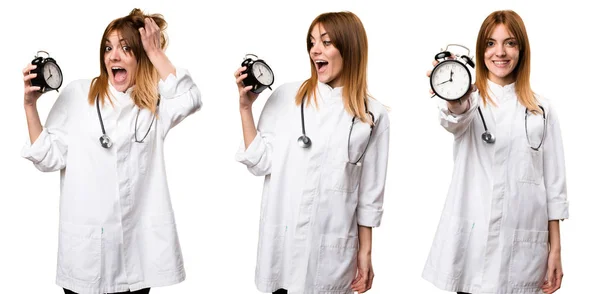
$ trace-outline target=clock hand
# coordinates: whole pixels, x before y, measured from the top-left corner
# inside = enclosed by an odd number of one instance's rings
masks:
[[[452,82],[453,71],[451,70],[450,76],[450,80],[448,80]]]
[[[451,81],[453,80],[449,80],[445,81],[441,83],[440,83],[436,85],[440,85],[446,83],[450,81]]]

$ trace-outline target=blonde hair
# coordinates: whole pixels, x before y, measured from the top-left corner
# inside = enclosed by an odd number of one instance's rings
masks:
[[[354,116],[358,117],[361,121],[373,123],[371,118],[367,113],[365,105],[370,96],[368,92],[367,83],[368,42],[366,32],[361,21],[356,15],[351,12],[330,12],[321,14],[314,19],[309,28],[306,39],[307,45],[307,50],[310,58],[310,51],[312,46],[311,33],[315,26],[321,24],[327,32],[333,45],[339,51],[342,58],[342,63],[341,82],[343,86],[342,94],[344,106],[347,112]],[[304,97],[307,97],[307,104],[314,102],[317,106],[316,93],[318,82],[317,70],[314,63],[310,60],[311,69],[311,77],[303,82],[297,94],[295,100],[297,105],[301,104]]]
[[[140,9],[135,8],[127,16],[113,20],[106,28],[102,36],[100,44],[100,75],[92,80],[88,97],[88,103],[93,104],[97,96],[103,104],[107,98],[112,103],[108,86],[108,70],[105,65],[105,43],[111,33],[117,32],[127,45],[131,48],[131,52],[136,59],[137,63],[137,70],[134,74],[135,87],[130,95],[137,107],[149,109],[153,114],[156,114],[158,95],[157,85],[160,77],[157,71],[151,62],[144,49],[139,31],[144,25],[145,18],[149,17],[153,19],[159,27],[161,31],[161,47],[164,51],[167,45],[167,39],[165,31],[167,24],[162,15],[156,14],[146,15]]]
[[[485,64],[484,55],[487,48],[487,43],[494,29],[500,24],[504,25],[507,29],[516,39],[519,52],[519,60],[511,75],[515,75],[515,89],[519,102],[529,110],[535,113],[541,113],[538,102],[530,85],[530,79],[531,57],[530,46],[525,26],[521,17],[515,12],[511,10],[502,10],[491,13],[483,22],[479,31],[476,47],[476,64]],[[489,69],[485,66],[478,66],[476,69],[476,85],[485,106],[488,101],[489,97],[487,80],[489,75]]]

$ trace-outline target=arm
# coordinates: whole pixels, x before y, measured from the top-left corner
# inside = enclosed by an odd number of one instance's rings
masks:
[[[546,192],[548,211],[549,224],[548,228],[549,232],[549,236],[550,252],[548,258],[547,280],[542,287],[543,293],[552,293],[560,288],[563,275],[561,257],[561,251],[559,221],[569,218],[566,185],[566,176],[564,154],[562,139],[559,122],[556,113],[552,107],[547,105],[547,132],[543,147],[543,175]]]
[[[188,116],[200,109],[202,105],[200,92],[190,75],[186,70],[180,69],[176,69],[170,61],[161,47],[161,30],[152,18],[148,17],[145,20],[145,26],[139,29],[140,35],[144,49],[152,64],[157,71],[160,77],[159,86],[159,93],[161,97],[159,108],[161,119],[160,121],[164,124],[164,131],[163,136],[166,136],[169,130],[178,124]]]
[[[28,86],[30,78],[25,77],[25,109],[30,139],[22,149],[21,156],[33,162],[37,169],[46,172],[59,170],[66,167],[67,146],[67,101],[72,89],[69,85],[63,90],[54,104],[47,118],[45,127],[42,126],[36,105],[37,99],[41,94],[38,92],[33,93],[30,91],[37,91],[35,87]]]
[[[546,136],[543,145],[543,176],[547,199],[548,215],[549,220],[561,220],[569,218],[566,185],[566,173],[563,144],[559,123],[555,110],[550,106],[546,106],[547,110],[547,125]]]
[[[157,70],[162,81],[167,79],[169,75],[176,75],[176,70],[166,55],[161,47],[161,30],[152,17],[148,17],[144,21],[145,23],[144,27],[139,28],[140,35],[143,47],[153,65]]]
[[[371,289],[374,276],[374,273],[371,260],[372,238],[372,228],[359,225],[358,230],[359,248],[358,257],[358,265],[357,276],[353,281],[351,285],[352,290],[361,293],[363,293]]]
[[[30,142],[35,142],[39,136],[43,129],[38,112],[37,107],[37,101],[41,95],[41,93],[39,93],[40,87],[36,86],[31,86],[31,80],[37,76],[35,73],[29,74],[29,72],[37,67],[36,65],[28,64],[23,70],[24,92],[24,106],[25,110]]]
[[[561,256],[560,233],[559,224],[559,220],[551,220],[548,225],[549,235],[549,244],[550,250],[548,260],[547,279],[544,283],[542,287],[543,292],[548,294],[553,293],[561,287],[563,275]]]
[[[256,127],[252,111],[252,106],[258,97],[258,94],[250,93],[251,86],[244,87],[242,80],[247,77],[247,74],[241,74],[246,68],[241,66],[234,74],[239,93],[239,108],[242,126],[243,140],[243,144],[238,151],[236,155],[236,160],[246,165],[249,171],[253,174],[259,176],[270,175],[272,150],[272,143],[274,136],[274,128],[276,123],[278,108],[279,110],[278,99],[279,88],[273,92],[265,104],[259,120],[258,127]]]

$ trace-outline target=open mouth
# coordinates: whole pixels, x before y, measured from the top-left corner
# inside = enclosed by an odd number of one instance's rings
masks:
[[[316,60],[315,63],[318,71],[321,72],[321,68],[322,70],[327,64],[328,66],[328,62],[323,60]]]
[[[493,61],[494,65],[502,67],[503,66],[507,65],[510,62],[506,60],[501,60],[503,61]]]
[[[112,67],[111,70],[115,81],[120,83],[121,82],[125,81],[127,77],[127,70],[123,69],[125,68],[117,67]]]

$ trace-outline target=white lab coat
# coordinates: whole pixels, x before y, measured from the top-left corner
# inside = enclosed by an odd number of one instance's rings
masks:
[[[376,123],[362,165],[348,164],[348,159],[357,160],[366,147],[369,134],[368,124],[359,121],[355,123],[348,152],[348,138],[352,117],[344,110],[340,88],[333,89],[326,84],[318,83],[318,110],[312,105],[305,107],[306,134],[313,141],[310,148],[300,148],[296,140],[302,133],[300,107],[295,104],[294,99],[301,83],[284,84],[274,91],[264,106],[258,125],[258,134],[245,151],[243,143],[235,159],[244,164],[252,174],[265,177],[261,208],[258,252],[255,280],[257,288],[261,291],[269,293],[281,288],[287,289],[289,294],[312,293],[351,293],[350,285],[356,273],[358,245],[358,225],[376,227],[380,225],[386,176],[389,139],[389,119],[385,108],[377,101],[370,99],[367,108],[374,114]]]
[[[483,105],[478,92],[470,95],[471,107],[464,115],[454,115],[448,111],[445,101],[440,100],[441,125],[454,135],[454,171],[447,198],[431,250],[422,276],[440,289],[473,293],[541,293],[540,287],[545,278],[548,254],[548,221],[568,218],[564,156],[560,129],[556,111],[545,98],[537,96],[538,101],[545,108],[547,119],[547,131],[545,141],[539,151],[532,150],[528,145],[525,127],[525,107],[518,102],[514,85],[500,86],[489,81],[490,96],[499,106]],[[542,115],[529,115],[528,130],[532,146],[537,147],[544,131]],[[494,144],[485,143],[481,138],[484,128],[477,109],[480,104],[488,129],[497,137]]]
[[[178,68],[175,76],[171,75],[158,85],[161,98],[158,115],[146,139],[141,143],[134,142],[134,127],[138,107],[134,105],[130,95],[132,88],[123,93],[110,86],[114,107],[108,101],[100,108],[107,134],[115,144],[109,149],[101,147],[99,139],[102,133],[95,104],[88,104],[89,80],[78,80],[71,83],[62,90],[47,119],[43,131],[33,144],[26,143],[22,151],[22,156],[32,161],[39,170],[47,172],[60,170],[60,216],[56,284],[81,294],[109,293],[175,284],[185,279],[185,272],[166,177],[163,151],[165,138],[169,130],[201,107],[200,92],[187,71]],[[139,140],[145,135],[151,123],[152,115],[148,109],[140,111],[137,127]]]

